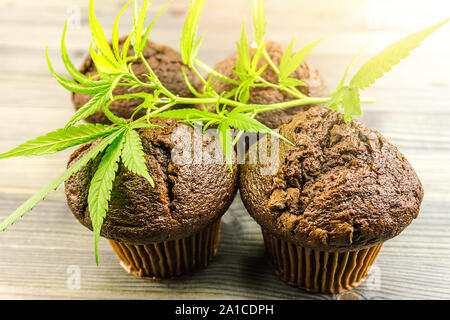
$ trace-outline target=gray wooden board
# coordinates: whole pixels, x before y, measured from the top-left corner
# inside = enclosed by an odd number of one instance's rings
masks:
[[[92,233],[77,223],[68,210],[62,188],[50,196],[23,219],[0,236],[0,298],[25,299],[81,298],[94,299],[241,299],[335,299],[344,296],[311,294],[284,284],[275,277],[266,260],[259,227],[247,214],[238,196],[224,218],[220,247],[217,256],[208,268],[194,275],[168,281],[145,281],[126,274],[119,265],[117,257],[103,238],[100,244],[100,267],[95,266]],[[377,97],[377,104],[365,106],[364,123],[380,131],[404,153],[417,171],[425,187],[425,196],[419,218],[398,237],[386,243],[375,263],[374,271],[368,281],[353,291],[355,297],[366,299],[413,299],[450,298],[450,170],[450,62],[449,29],[448,25],[431,38],[409,58],[363,95]],[[69,30],[67,42],[72,59],[79,65],[87,53],[90,40],[87,19],[87,0],[44,0],[38,1],[14,0],[0,0],[0,151],[5,151],[23,141],[64,125],[73,112],[69,95],[50,77],[45,60],[45,49],[47,45],[57,71],[66,75],[58,54],[61,31],[69,7],[81,9],[81,28]],[[312,53],[309,60],[318,66],[332,88],[336,85],[351,56],[370,40],[372,45],[365,51],[361,61],[401,36],[444,18],[449,6],[447,1],[396,1],[364,0],[327,1],[267,0],[269,37],[287,45],[292,35],[297,37],[297,48],[331,32],[331,36]],[[4,218],[31,195],[62,171],[69,155],[69,151],[32,159],[22,158],[2,160],[0,168],[0,219]],[[249,2],[237,0],[208,0],[200,27],[206,34],[200,55],[211,64],[223,59],[234,51],[242,17],[249,14]],[[152,33],[153,41],[176,47],[180,36],[187,0],[175,0]],[[115,15],[124,1],[96,0],[97,15],[107,30],[111,29]],[[67,285],[73,265],[80,270],[81,285],[78,290]],[[121,26],[126,33],[130,14],[125,14]],[[155,10],[161,7],[162,1],[155,1]],[[408,4],[408,15],[402,12]]]

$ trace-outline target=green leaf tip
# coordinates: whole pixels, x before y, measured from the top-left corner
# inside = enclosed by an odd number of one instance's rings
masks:
[[[252,3],[252,10],[253,26],[253,30],[255,41],[257,44],[261,46],[264,42],[264,38],[266,33],[266,28],[267,24],[265,11],[264,6],[264,1],[262,0],[253,0]]]
[[[180,42],[180,50],[182,59],[184,64],[191,66],[193,65],[195,59],[196,51],[198,51],[199,44],[200,44],[198,40],[196,40],[198,30],[199,22],[204,6],[206,0],[191,0],[190,5],[186,19],[183,27],[182,36]]]
[[[368,87],[375,82],[375,80],[383,76],[386,72],[390,71],[393,66],[399,63],[402,59],[407,57],[413,49],[417,48],[421,43],[424,40],[441,27],[450,21],[450,17],[430,27],[412,34],[394,43],[383,50],[378,54],[367,61],[359,70],[350,81],[350,86],[362,90]]]

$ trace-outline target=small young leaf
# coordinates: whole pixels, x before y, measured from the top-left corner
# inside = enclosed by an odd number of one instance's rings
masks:
[[[119,51],[119,22],[120,18],[131,2],[131,0],[129,0],[123,7],[116,18],[113,28],[112,41],[113,49],[117,59],[118,59],[120,62],[121,58]]]
[[[336,111],[337,112],[339,112],[339,104],[341,103],[341,99],[344,93],[347,89],[349,87],[346,87],[340,86],[333,94],[330,100],[327,104],[326,107],[327,107]]]
[[[299,67],[306,57],[324,38],[315,41],[309,44],[303,48],[293,55],[292,54],[295,40],[293,39],[288,47],[284,53],[280,62],[279,71],[279,78],[280,84],[286,83],[286,81],[293,72]]]
[[[181,39],[180,44],[180,50],[182,58],[184,64],[191,66],[193,63],[195,57],[193,54],[193,47],[194,49],[197,34],[200,17],[204,6],[205,0],[190,0],[190,6],[184,25]]]
[[[150,2],[149,0],[144,0],[143,4],[140,11],[139,10],[139,14],[137,14],[137,2],[138,1],[134,0],[134,36],[132,39],[132,44],[135,50],[135,55],[138,56],[140,55],[142,46],[141,47],[142,36],[144,32],[144,30],[143,30],[147,12]]]
[[[0,159],[21,156],[33,156],[51,154],[64,150],[68,148],[101,138],[101,137],[109,135],[119,129],[116,127],[99,124],[82,124],[77,126],[73,126],[66,129],[58,129],[36,138],[28,141],[9,151],[0,155]]]
[[[345,87],[344,94],[343,92],[342,99],[342,106],[344,110],[344,119],[346,123],[348,123],[352,121],[352,117],[355,116],[362,116],[362,112],[360,104],[360,99],[359,92],[357,88]]]
[[[87,164],[90,160],[94,158],[100,153],[116,138],[117,138],[118,132],[114,132],[114,133],[104,139],[80,159],[74,163],[74,164],[42,190],[37,193],[28,200],[17,209],[7,218],[0,224],[0,231],[4,231],[6,229],[26,213],[34,208],[37,203],[46,198],[47,195],[52,191],[57,189],[59,185],[63,183]]]
[[[237,44],[238,54],[238,56],[236,64],[236,72],[240,77],[249,73],[251,66],[251,61],[248,42],[245,26],[245,21],[244,19],[242,26],[242,28],[240,40]]]
[[[426,29],[414,33],[394,43],[386,48],[366,62],[353,77],[350,82],[350,87],[357,88],[362,90],[368,87],[375,82],[375,80],[383,76],[385,72],[390,71],[392,67],[400,62],[400,60],[408,56],[412,50],[418,47],[423,40],[424,40],[434,32],[445,24],[450,21],[450,17]]]
[[[252,5],[253,28],[254,38],[255,36],[255,41],[259,46],[263,46],[264,40],[266,29],[267,24],[265,12],[264,7],[264,2],[261,0],[253,0]]]
[[[84,94],[93,95],[98,92],[100,88],[105,88],[105,82],[103,82],[97,81],[97,85],[95,87],[95,81],[92,81],[93,86],[86,87],[78,83],[68,79],[66,79],[58,75],[54,70],[49,59],[48,49],[48,47],[46,51],[47,63],[50,71],[62,87],[63,87],[69,91],[81,94]]]
[[[109,207],[109,202],[111,198],[111,193],[117,170],[123,144],[123,131],[122,129],[120,135],[110,144],[102,158],[98,167],[91,181],[88,196],[88,206],[94,234],[95,244],[95,252],[96,262],[98,266],[98,244],[102,225]]]
[[[125,61],[127,60],[128,55],[131,42],[134,36],[134,32],[131,32],[129,36],[126,39],[122,47],[122,53],[121,51],[122,56],[122,60]]]
[[[167,7],[169,4],[169,2],[168,1],[159,12],[153,21],[147,28],[143,36],[142,37],[140,48],[140,52],[141,52],[145,49],[147,42],[148,37],[150,32],[153,28],[156,22],[161,15]]]
[[[132,172],[143,177],[148,180],[152,187],[155,187],[154,182],[148,172],[148,169],[146,165],[146,160],[144,156],[143,148],[141,140],[139,134],[134,130],[130,129],[125,133],[124,142],[121,158],[124,165]]]
[[[102,55],[112,63],[116,62],[114,55],[108,42],[106,38],[103,30],[98,20],[95,15],[94,8],[94,0],[90,0],[89,7],[89,18],[91,31],[94,42],[97,48]]]
[[[90,51],[90,55],[98,71],[106,75],[116,75],[126,73],[126,68],[119,67],[115,65],[107,58],[102,55],[98,54],[94,49],[93,45],[91,45]]]
[[[99,85],[98,81],[93,81],[88,79],[85,75],[78,71],[70,60],[67,51],[65,40],[67,29],[67,19],[65,23],[65,24],[61,41],[61,45],[62,59],[66,68],[66,69],[73,78],[80,83],[87,86],[94,86]],[[47,50],[47,58],[48,56],[48,48]]]
[[[236,112],[233,111],[228,114],[226,121],[229,126],[242,130],[252,132],[256,132],[270,134],[275,136],[291,144],[291,142],[276,132],[266,126],[255,119],[245,114]]]

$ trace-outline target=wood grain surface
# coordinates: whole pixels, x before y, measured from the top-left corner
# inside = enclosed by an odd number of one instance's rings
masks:
[[[258,225],[248,216],[238,196],[224,218],[221,241],[217,256],[208,268],[194,275],[168,281],[147,281],[138,279],[125,273],[106,240],[102,239],[100,245],[100,267],[95,266],[93,235],[75,220],[67,207],[63,187],[53,193],[24,218],[0,236],[0,299],[11,299],[268,299],[450,299],[450,26],[446,26],[430,38],[405,61],[363,95],[377,98],[376,104],[364,106],[363,122],[380,132],[403,152],[416,170],[424,185],[425,194],[419,218],[399,236],[385,243],[368,280],[349,294],[341,295],[310,294],[282,283],[274,275],[265,258],[262,238]],[[59,56],[61,31],[66,17],[80,11],[80,26],[73,25],[68,33],[68,46],[72,60],[79,65],[88,52],[90,38],[87,14],[88,0],[0,0],[0,153],[25,140],[63,126],[73,113],[70,96],[51,76],[45,63],[45,49],[47,45],[56,70],[62,74],[66,74]],[[296,36],[298,48],[326,34],[330,36],[309,56],[333,89],[351,58],[364,44],[371,43],[362,57],[362,61],[396,39],[445,18],[450,8],[448,1],[322,0],[267,0],[269,38],[287,45],[292,36]],[[0,219],[6,218],[19,205],[63,170],[69,155],[69,151],[50,156],[0,160]],[[239,0],[207,0],[200,28],[206,35],[200,55],[212,65],[234,52],[242,18],[250,15],[250,2]],[[188,1],[175,0],[159,21],[151,36],[154,41],[177,48]],[[115,16],[125,0],[96,0],[96,13],[106,30],[111,30]],[[70,287],[71,270],[80,270],[81,288]],[[121,30],[126,34],[130,13],[122,18]],[[152,15],[163,5],[163,1],[155,0]]]

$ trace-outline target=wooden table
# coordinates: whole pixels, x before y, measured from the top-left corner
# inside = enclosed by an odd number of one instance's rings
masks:
[[[0,298],[25,299],[81,298],[118,299],[128,298],[137,299],[240,299],[338,299],[350,298],[413,299],[450,298],[450,58],[450,26],[446,26],[430,38],[407,60],[364,94],[377,97],[377,103],[365,107],[363,120],[368,126],[378,130],[404,153],[417,171],[424,185],[425,196],[419,218],[399,236],[384,245],[368,281],[347,295],[314,295],[286,285],[277,279],[266,262],[261,235],[257,224],[248,216],[238,196],[224,218],[221,243],[217,256],[207,269],[194,275],[177,280],[154,282],[137,279],[122,270],[114,253],[103,238],[100,244],[100,267],[95,266],[92,234],[73,218],[66,204],[63,188],[52,194],[22,220],[0,236]],[[77,19],[68,34],[68,45],[72,59],[79,65],[87,53],[90,42],[87,13],[88,0],[0,0],[0,151],[6,151],[23,141],[64,125],[73,112],[69,94],[57,84],[48,71],[45,60],[45,47],[49,46],[50,55],[58,72],[65,74],[59,55],[62,28],[66,15],[81,12],[80,28],[76,28]],[[361,61],[396,39],[440,20],[450,11],[448,1],[363,1],[357,0],[331,1],[267,0],[269,37],[287,45],[291,36],[297,36],[297,48],[331,32],[330,37],[313,52],[308,59],[319,67],[332,88],[336,85],[352,55],[367,43],[371,42]],[[70,151],[50,156],[2,160],[0,168],[0,219],[4,218],[30,196],[62,171],[69,155]],[[201,56],[210,63],[219,61],[234,51],[243,15],[249,16],[249,1],[235,0],[208,0],[201,25],[206,34]],[[177,47],[187,4],[186,0],[176,0],[162,17],[151,35],[154,41]],[[111,30],[115,16],[124,0],[96,0],[97,15],[107,30]],[[72,270],[80,270],[81,282],[79,290],[69,285]],[[122,32],[127,32],[128,13],[122,20]],[[153,13],[163,2],[155,0]]]

